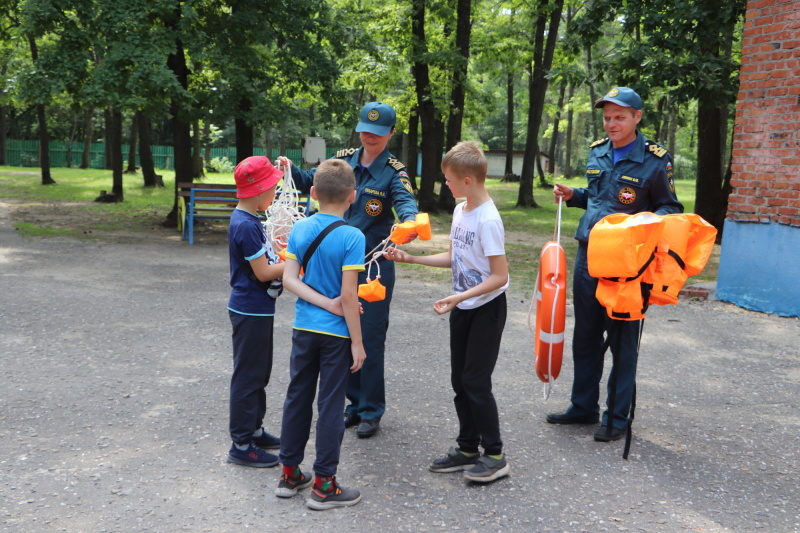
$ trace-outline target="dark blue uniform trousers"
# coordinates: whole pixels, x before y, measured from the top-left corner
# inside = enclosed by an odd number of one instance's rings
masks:
[[[366,356],[364,364],[358,372],[351,374],[347,388],[347,398],[350,403],[347,407],[347,413],[356,414],[361,420],[380,420],[385,411],[386,403],[384,367],[385,340],[389,324],[389,314],[395,280],[395,265],[393,261],[380,260],[380,283],[386,287],[386,299],[372,303],[361,300],[364,312],[361,316],[362,335]],[[367,272],[360,272],[359,277],[359,284],[366,283]],[[378,274],[373,266],[372,275],[374,277]]]
[[[230,412],[229,421],[229,432],[234,443],[242,445],[250,443],[254,432],[261,428],[266,409],[266,387],[270,378],[273,362],[273,316],[250,316],[229,311],[232,328],[233,354],[233,373],[231,379],[229,405]]]
[[[598,280],[588,275],[587,246],[581,243],[578,250],[574,268],[573,287],[575,324],[572,344],[574,368],[574,378],[569,412],[577,416],[588,416],[599,412],[599,384],[603,374],[604,356],[604,332],[611,335],[611,351],[616,362],[610,372],[607,390],[607,406],[612,393],[612,386],[616,380],[614,403],[613,428],[626,428],[633,393],[642,320],[632,321],[612,320],[595,296]],[[602,424],[607,425],[608,409],[603,413]]]
[[[285,401],[282,421],[280,459],[281,463],[288,466],[297,466],[302,463],[305,447],[309,438],[313,412],[313,403],[318,386],[319,392],[317,403],[318,417],[316,427],[316,458],[312,469],[318,477],[336,476],[340,455],[340,448],[344,433],[344,423],[342,415],[345,399],[345,391],[352,360],[350,339],[306,331],[294,330],[290,366],[290,381]]]

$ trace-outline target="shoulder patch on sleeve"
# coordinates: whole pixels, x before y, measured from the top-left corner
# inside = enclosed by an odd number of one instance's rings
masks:
[[[352,155],[356,152],[356,148],[350,148],[346,149],[342,149],[336,152],[335,157],[338,158],[342,158],[347,157]]]
[[[653,154],[658,158],[662,158],[668,153],[667,149],[654,142],[650,141],[646,141],[645,144],[646,150]]]
[[[398,171],[400,171],[405,170],[406,166],[397,159],[392,157],[388,159],[387,163],[393,168]]]
[[[594,141],[595,142],[591,143],[590,148],[603,144],[609,140],[609,138],[607,137],[602,139]]]

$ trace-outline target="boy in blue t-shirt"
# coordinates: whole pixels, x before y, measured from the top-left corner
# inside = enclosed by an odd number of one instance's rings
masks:
[[[229,430],[233,443],[227,457],[227,462],[252,467],[272,467],[277,465],[278,457],[264,450],[280,448],[280,439],[266,432],[262,426],[266,410],[266,387],[269,381],[273,359],[273,326],[276,298],[281,292],[280,278],[283,274],[284,265],[273,250],[257,212],[266,210],[273,201],[277,184],[283,175],[265,156],[253,156],[245,159],[238,164],[234,172],[239,202],[231,217],[228,233],[230,260],[230,284],[232,288],[228,304],[229,314],[232,326],[233,356],[233,371],[230,388],[230,407]]]
[[[310,509],[321,510],[357,504],[362,499],[358,490],[341,488],[335,479],[344,431],[343,411],[349,374],[360,369],[366,357],[362,339],[358,294],[358,273],[364,270],[365,237],[358,229],[344,224],[343,215],[355,199],[355,179],[352,167],[340,160],[332,159],[321,163],[316,171],[310,193],[319,203],[319,213],[295,223],[289,237],[283,281],[286,288],[298,296],[293,327],[290,380],[284,406],[280,455],[284,470],[275,495],[288,498],[312,484],[312,478],[299,469],[310,433],[315,393],[319,387],[313,490],[306,503]],[[340,224],[327,233],[320,236],[331,224]]]

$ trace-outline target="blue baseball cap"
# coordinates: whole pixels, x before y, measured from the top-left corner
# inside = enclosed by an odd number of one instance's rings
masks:
[[[396,114],[394,110],[390,105],[380,102],[370,102],[363,107],[360,114],[360,120],[356,128],[355,132],[366,132],[381,136],[389,135],[396,123]]]
[[[625,87],[614,87],[605,96],[594,103],[594,108],[601,108],[608,102],[625,107],[631,107],[637,110],[641,110],[643,103],[641,98],[636,92],[629,88]]]

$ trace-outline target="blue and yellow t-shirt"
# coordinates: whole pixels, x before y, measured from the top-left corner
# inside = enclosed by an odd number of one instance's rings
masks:
[[[324,238],[312,256],[309,264],[305,264],[303,255],[316,237],[325,227],[340,219],[333,215],[319,213],[295,223],[290,234],[285,257],[299,261],[304,267],[303,281],[318,292],[330,298],[335,298],[341,295],[342,279],[342,272],[348,270],[364,271],[365,237],[359,229],[347,225],[336,228]],[[295,329],[320,333],[349,338],[349,332],[344,317],[335,315],[298,297],[296,304],[296,312],[293,325]]]

